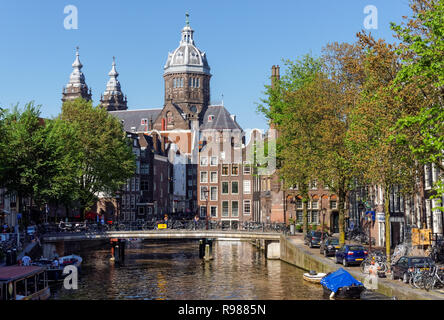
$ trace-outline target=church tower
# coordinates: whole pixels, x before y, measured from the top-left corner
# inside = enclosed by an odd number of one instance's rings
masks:
[[[208,64],[206,54],[196,47],[193,36],[194,31],[189,24],[189,16],[187,12],[186,17],[186,24],[181,33],[181,38],[179,46],[173,53],[169,53],[167,61],[164,67],[165,95],[165,105],[171,104],[175,105],[185,118],[190,121],[197,120],[201,120],[210,102],[210,68]]]
[[[91,100],[91,91],[86,84],[84,75],[81,70],[83,66],[79,59],[79,49],[77,46],[76,51],[76,59],[72,65],[73,71],[70,76],[70,80],[68,84],[63,88],[62,97],[62,102],[74,100],[80,97],[88,101]]]
[[[127,104],[127,98],[122,94],[120,83],[117,78],[119,74],[116,70],[115,56],[113,58],[112,68],[109,74],[110,78],[107,84],[106,89],[100,100],[102,107],[106,108],[108,112],[109,111],[115,111],[126,110],[128,109]]]

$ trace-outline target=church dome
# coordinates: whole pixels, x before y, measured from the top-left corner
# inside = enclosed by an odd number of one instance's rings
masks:
[[[189,26],[188,15],[187,16],[186,26],[182,30],[182,35],[179,47],[172,53],[169,53],[167,61],[164,67],[164,74],[172,73],[193,72],[203,73],[210,75],[210,68],[207,61],[206,54],[200,50],[195,46],[193,36],[194,30]]]

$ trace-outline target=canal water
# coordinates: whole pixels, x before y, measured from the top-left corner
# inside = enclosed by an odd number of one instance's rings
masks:
[[[51,287],[52,294],[51,299],[62,300],[126,299],[185,300],[286,300],[324,299],[320,285],[308,283],[302,279],[303,270],[279,260],[267,260],[263,253],[247,242],[235,241],[217,241],[213,243],[213,260],[206,262],[199,258],[199,246],[197,241],[182,242],[170,241],[141,241],[127,245],[124,266],[110,261],[110,250],[108,245],[93,249],[80,246],[78,250],[69,253],[79,254],[83,259],[77,290],[67,290],[60,284]]]

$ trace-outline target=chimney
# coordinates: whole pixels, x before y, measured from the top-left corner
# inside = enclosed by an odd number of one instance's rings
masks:
[[[276,72],[277,70],[275,65],[272,66],[271,75],[271,87],[274,88],[274,86],[276,78]]]

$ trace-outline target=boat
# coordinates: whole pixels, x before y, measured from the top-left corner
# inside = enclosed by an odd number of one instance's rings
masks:
[[[50,296],[50,291],[45,267],[33,266],[8,266],[6,267],[0,267],[0,301],[15,300],[47,300]]]
[[[314,283],[320,283],[321,279],[326,276],[326,273],[318,273],[315,271],[312,270],[308,273],[304,273],[303,275],[303,279],[309,282]]]
[[[41,266],[46,268],[46,270],[48,277],[48,281],[62,281],[66,275],[63,274],[64,268],[69,265],[73,265],[79,269],[83,260],[80,256],[76,255],[69,255],[58,258],[59,264],[57,267],[53,265],[53,260],[45,259],[41,259],[33,262],[33,265]]]
[[[319,283],[323,286],[324,294],[329,296],[332,299],[359,299],[361,295],[365,288],[361,282],[357,280],[349,273],[345,269],[341,268],[336,271],[332,273],[327,274]]]

